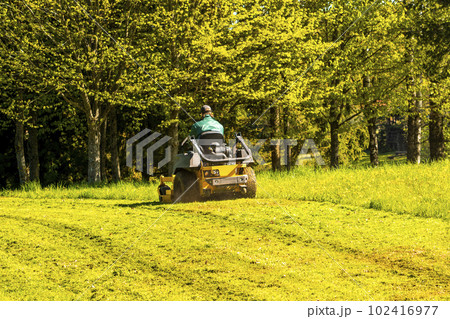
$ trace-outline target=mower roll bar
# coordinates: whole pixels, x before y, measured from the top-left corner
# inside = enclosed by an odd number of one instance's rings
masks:
[[[206,161],[213,162],[235,161],[239,161],[252,160],[252,153],[250,149],[248,147],[239,132],[235,134],[236,140],[236,141],[241,143],[248,155],[244,157],[227,158],[221,159],[208,158],[203,152],[196,139],[193,135],[189,137],[191,142],[194,147],[194,148],[199,154],[202,159]]]

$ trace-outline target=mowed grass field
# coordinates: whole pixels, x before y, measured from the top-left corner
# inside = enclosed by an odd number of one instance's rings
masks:
[[[0,193],[0,300],[449,300],[450,273],[449,269],[450,161],[421,165],[389,165],[376,168],[343,169],[332,171],[301,168],[289,173],[263,172],[257,175],[259,188],[257,198],[178,204],[161,204],[157,203],[156,184],[121,183],[98,187],[81,186],[44,188],[32,187],[15,191],[5,190]]]

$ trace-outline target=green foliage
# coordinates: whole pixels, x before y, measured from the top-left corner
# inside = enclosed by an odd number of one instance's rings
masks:
[[[207,2],[179,1],[153,2],[129,0],[109,1],[80,1],[81,5],[98,24],[94,23],[74,1],[12,0],[0,5],[0,51],[1,83],[0,109],[4,131],[0,131],[1,138],[9,138],[16,122],[25,122],[25,129],[38,127],[42,179],[44,183],[84,181],[89,162],[99,158],[87,137],[94,127],[112,122],[111,111],[117,113],[119,152],[123,169],[125,140],[146,127],[169,135],[177,132],[180,141],[186,136],[202,104],[209,104],[225,128],[226,139],[239,131],[252,140],[271,136],[276,128],[271,124],[269,107],[273,106],[280,110],[278,137],[302,140],[313,138],[329,162],[332,152],[331,128],[338,130],[340,163],[346,164],[361,156],[368,144],[367,128],[369,120],[376,119],[378,124],[389,114],[407,117],[414,92],[421,90],[425,103],[420,115],[426,125],[430,101],[434,101],[436,108],[448,122],[449,100],[449,5],[442,0],[396,1],[341,0],[337,1],[223,1]],[[96,139],[108,146],[101,156],[111,165],[109,126],[107,134]],[[5,176],[0,185],[14,184],[15,174]],[[8,144],[7,159],[14,161],[12,147]],[[30,114],[37,114],[37,123],[32,123]],[[370,85],[364,86],[363,79],[370,79]]]

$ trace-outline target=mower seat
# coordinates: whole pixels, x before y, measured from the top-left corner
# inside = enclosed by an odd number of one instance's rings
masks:
[[[205,155],[209,155],[215,158],[223,158],[225,159],[229,157],[231,153],[231,149],[225,144],[223,135],[217,131],[207,131],[202,133],[201,133],[197,139],[202,150]]]

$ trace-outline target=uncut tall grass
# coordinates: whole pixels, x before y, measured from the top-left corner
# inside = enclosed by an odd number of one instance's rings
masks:
[[[424,217],[450,218],[450,160],[435,163],[418,165],[408,164],[383,165],[376,168],[367,167],[351,168],[343,168],[334,170],[305,167],[298,167],[288,172],[278,172],[264,171],[257,174],[258,188],[257,197],[265,198],[327,202],[373,209]],[[35,198],[108,199],[120,199],[146,201],[157,201],[157,183],[133,182],[121,182],[94,186],[83,184],[77,184],[66,187],[59,185],[42,188],[36,184],[29,184],[17,190],[0,190],[0,196]]]
[[[419,165],[409,164],[384,165],[376,168],[369,167],[363,168],[345,168],[334,170],[325,170],[300,167],[288,172],[263,172],[258,175],[258,197],[267,198],[280,198],[294,200],[303,200],[335,203],[387,211],[403,214],[410,214],[416,216],[449,219],[450,215],[450,160],[435,163]]]
[[[4,190],[0,191],[0,196],[31,198],[43,198],[54,199],[58,198],[77,199],[114,199],[118,200],[123,199],[129,200],[152,201],[158,200],[157,189],[158,184],[154,183],[138,182],[121,182],[117,183],[113,183],[97,185],[81,184],[75,184],[67,186],[57,185],[51,185],[47,187],[41,187],[37,184],[33,183],[28,184],[16,190]]]

